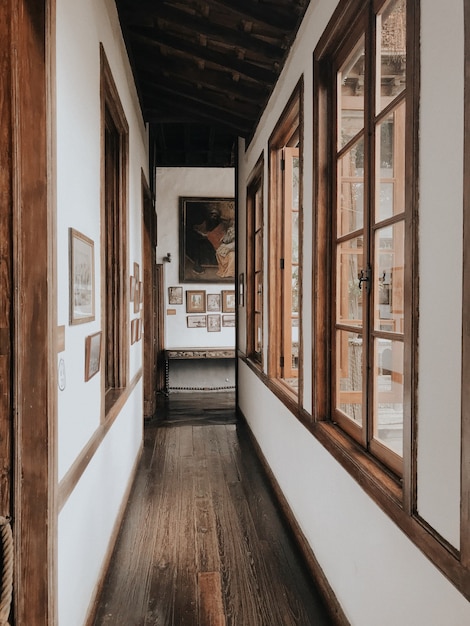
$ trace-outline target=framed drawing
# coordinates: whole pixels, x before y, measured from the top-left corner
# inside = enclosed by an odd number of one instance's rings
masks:
[[[220,332],[221,330],[221,318],[220,314],[211,314],[207,315],[207,331],[210,332]]]
[[[132,319],[131,322],[131,328],[130,332],[131,344],[134,344],[136,340],[136,329],[137,319]]]
[[[190,328],[205,328],[207,324],[206,315],[193,315],[191,316],[187,316],[187,327]]]
[[[85,381],[90,380],[100,369],[101,345],[101,338],[102,334],[100,330],[99,332],[90,335],[85,338]]]
[[[69,318],[70,324],[78,324],[93,321],[95,317],[94,284],[94,242],[86,236],[70,227],[69,232],[69,278],[70,300],[70,313]]]
[[[235,282],[235,202],[233,198],[180,197],[180,282]]]
[[[222,326],[225,327],[235,327],[235,315],[223,315],[222,318]]]
[[[179,305],[183,304],[183,288],[180,286],[170,286],[168,289],[168,294],[169,304],[174,305]]]
[[[136,283],[135,278],[134,276],[130,276],[129,290],[130,298],[130,302],[134,302],[135,296],[135,287]]]
[[[207,311],[210,312],[219,312],[221,308],[221,295],[219,294],[207,294]]]
[[[188,290],[186,293],[186,309],[187,313],[205,313],[206,309],[206,292],[203,290]]]
[[[235,291],[231,290],[222,290],[222,312],[227,313],[234,313],[236,305],[235,295]]]

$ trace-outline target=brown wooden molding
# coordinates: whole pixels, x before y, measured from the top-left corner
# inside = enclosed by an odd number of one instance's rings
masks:
[[[142,376],[142,369],[140,369],[134,377],[129,385],[121,394],[118,399],[113,405],[105,421],[101,423],[80,454],[60,482],[58,490],[58,510],[60,512],[77,485],[93,457],[97,451],[127,401],[131,395]]]

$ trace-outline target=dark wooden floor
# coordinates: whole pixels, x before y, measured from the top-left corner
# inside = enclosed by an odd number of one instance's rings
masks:
[[[98,606],[94,625],[153,626],[320,626],[331,624],[317,592],[280,518],[268,486],[243,425],[236,423],[233,393],[171,394],[160,409],[159,418],[146,423],[144,450],[120,534]]]

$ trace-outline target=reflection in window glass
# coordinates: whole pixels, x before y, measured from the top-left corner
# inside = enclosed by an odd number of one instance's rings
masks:
[[[346,61],[338,72],[339,99],[338,106],[338,123],[340,131],[338,134],[338,148],[341,149],[364,128],[364,74],[365,66],[364,43],[364,36],[359,41]]]
[[[375,377],[374,428],[374,438],[401,456],[403,451],[403,343],[377,337],[375,341]]]
[[[339,386],[336,391],[337,396],[336,401],[336,405],[345,415],[361,426],[363,413],[362,408],[362,339],[361,334],[340,330],[337,333],[336,342],[337,358],[336,362],[337,372],[336,377],[339,382]]]
[[[382,13],[377,16],[377,29],[380,34],[379,42],[380,48],[379,57],[377,62],[378,82],[380,86],[380,98],[377,98],[377,113],[382,110],[406,88],[406,5],[405,0],[393,0],[387,3]]]
[[[356,326],[362,324],[362,290],[359,286],[359,281],[360,273],[363,267],[363,238],[355,238],[341,243],[338,247],[337,274],[337,296],[336,300],[337,312],[337,322]]]
[[[363,227],[364,205],[364,165],[363,161],[364,147],[363,138],[355,144],[339,159],[338,168],[339,187],[338,208],[338,237],[354,231]]]

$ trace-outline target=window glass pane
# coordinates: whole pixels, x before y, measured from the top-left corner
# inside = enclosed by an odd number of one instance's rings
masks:
[[[362,424],[363,413],[362,406],[362,335],[340,330],[336,334],[336,377],[337,383],[336,396],[336,406],[353,421],[360,425]]]
[[[294,211],[299,211],[299,156],[294,156],[293,159],[292,184],[292,207]]]
[[[364,204],[364,143],[362,138],[356,143],[338,160],[338,194],[337,221],[338,237],[363,228]]]
[[[350,325],[358,326],[362,325],[362,291],[359,287],[359,279],[360,273],[363,268],[363,240],[361,236],[341,243],[337,248],[337,296],[336,300],[337,312],[337,322]]]
[[[404,268],[404,222],[400,221],[394,225],[376,230],[375,248],[376,252],[374,278],[375,318],[374,329],[399,333],[404,333],[404,305],[403,300],[404,294],[403,290]]]
[[[377,183],[377,197],[376,220],[380,221],[404,212],[405,208],[404,196],[405,180],[405,107],[404,101],[384,119],[377,127],[377,165],[376,169]]]
[[[299,317],[292,317],[291,334],[291,366],[292,370],[298,370],[299,362]]]
[[[299,263],[299,212],[293,212],[292,215],[292,263]]]
[[[361,38],[347,59],[338,72],[338,150],[343,147],[364,128],[364,72],[365,66],[364,43],[364,37]]]
[[[377,25],[379,53],[377,61],[377,88],[378,92],[377,105],[377,113],[382,110],[406,88],[406,0],[393,0],[386,4],[384,9],[377,19]]]
[[[374,419],[374,438],[401,456],[403,455],[403,364],[404,351],[402,342],[394,341],[381,338],[375,338],[375,366],[374,370],[375,386]]]

